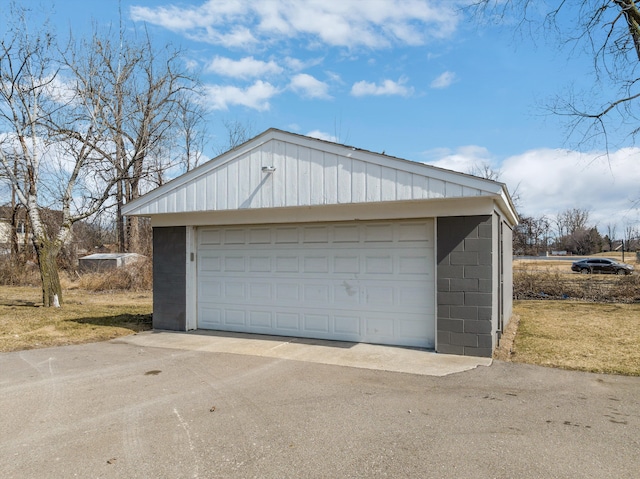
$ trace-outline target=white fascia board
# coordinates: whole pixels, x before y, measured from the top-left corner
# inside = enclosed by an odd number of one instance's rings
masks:
[[[515,227],[519,223],[520,219],[516,209],[508,192],[506,187],[504,184],[500,195],[497,199],[496,204],[506,216],[511,224]]]
[[[432,218],[450,216],[472,216],[493,214],[495,206],[494,198],[489,197],[422,200],[377,203],[373,209],[370,204],[358,204],[275,208],[248,210],[161,214],[151,216],[151,227],[233,225],[309,223],[314,222],[383,220],[419,218]]]

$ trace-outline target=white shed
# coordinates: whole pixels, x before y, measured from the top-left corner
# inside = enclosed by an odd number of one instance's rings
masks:
[[[518,218],[505,186],[497,182],[271,128],[249,141],[124,206],[123,214],[150,217],[154,232],[154,328],[178,330],[207,329],[422,347],[448,353],[490,356],[511,313],[511,231]]]

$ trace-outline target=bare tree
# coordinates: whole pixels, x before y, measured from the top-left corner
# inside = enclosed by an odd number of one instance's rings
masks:
[[[177,150],[179,154],[178,162],[184,171],[189,171],[198,166],[202,158],[205,140],[205,110],[200,102],[192,99],[192,95],[186,93],[178,103],[178,130],[180,134],[177,146]]]
[[[521,217],[519,224],[515,227],[513,240],[514,246],[514,253],[524,255],[538,255],[548,250],[550,239],[550,222],[545,216],[537,217]]]
[[[224,120],[222,122],[227,134],[225,143],[219,147],[217,153],[221,154],[236,147],[250,139],[254,135],[253,130],[253,126],[249,123],[243,123],[237,120]]]
[[[584,49],[593,58],[594,76],[593,89],[586,92],[570,91],[556,97],[548,106],[550,112],[567,117],[568,137],[576,136],[584,146],[594,145],[609,148],[611,132],[627,134],[634,138],[639,132],[640,102],[640,7],[635,0],[565,0],[556,2],[524,0],[477,0],[472,4],[482,17],[489,18],[512,25],[516,24],[521,27],[541,27],[546,35],[554,35],[560,45],[570,48],[571,54]]]
[[[612,223],[608,223],[605,228],[606,228],[606,234],[605,236],[607,240],[607,245],[610,251],[613,249],[613,243],[616,239],[617,231],[617,227],[616,225]]]
[[[0,129],[3,133],[0,148],[0,159],[4,172],[18,201],[25,207],[32,229],[32,241],[37,255],[43,290],[43,302],[45,306],[57,305],[61,299],[61,289],[56,262],[56,258],[62,246],[71,236],[71,222],[65,220],[55,235],[51,235],[45,227],[42,218],[42,165],[50,153],[51,141],[44,124],[57,105],[50,95],[50,87],[56,80],[58,71],[52,58],[54,39],[46,29],[32,34],[27,27],[25,10],[18,10],[12,5],[15,23],[0,41]]]
[[[499,179],[502,173],[501,170],[494,169],[488,162],[482,162],[484,163],[474,165],[470,168],[469,173],[470,174],[478,177],[495,181],[499,181]]]
[[[179,52],[172,49],[156,50],[146,35],[142,43],[120,37],[120,42],[114,45],[108,36],[100,37],[97,33],[87,42],[70,42],[65,49],[58,48],[55,39],[46,27],[32,34],[27,26],[39,23],[33,21],[33,12],[13,5],[14,24],[0,41],[0,163],[5,180],[10,185],[18,203],[24,206],[32,231],[32,240],[38,260],[42,281],[44,306],[60,305],[62,298],[57,261],[63,246],[71,241],[73,224],[99,213],[110,204],[115,189],[115,204],[119,215],[121,205],[140,195],[154,169],[170,167],[165,163],[151,161],[175,131],[180,103],[193,83],[180,67]],[[124,224],[118,215],[121,245],[136,251],[139,241],[139,229],[136,220],[129,220],[125,234]],[[47,222],[44,214],[54,210],[55,221]]]
[[[557,214],[555,221],[557,230],[557,236],[560,237],[572,235],[580,230],[585,230],[589,228],[588,224],[589,220],[589,211],[585,209],[574,208],[572,209],[568,209]]]
[[[166,171],[175,166],[174,157],[168,151],[175,148],[175,139],[184,134],[181,145],[187,156],[184,164],[188,169],[197,160],[196,147],[200,137],[197,127],[203,116],[190,96],[196,84],[182,65],[180,51],[167,46],[161,49],[155,48],[147,34],[140,39],[126,36],[122,27],[116,41],[111,40],[112,34],[101,35],[96,31],[91,39],[77,44],[64,57],[65,66],[76,82],[77,93],[86,107],[82,123],[94,125],[95,130],[101,132],[100,141],[91,143],[95,152],[100,152],[102,159],[109,162],[109,170],[104,169],[100,179],[109,184],[115,177],[115,202],[119,249],[123,251],[140,251],[140,219],[133,217],[125,219],[120,212],[124,204],[137,198],[151,185],[164,183]],[[67,132],[71,138],[78,137],[78,131]]]
[[[637,225],[633,224],[626,224],[624,227],[624,237],[625,247],[628,252],[640,235],[640,232]]]

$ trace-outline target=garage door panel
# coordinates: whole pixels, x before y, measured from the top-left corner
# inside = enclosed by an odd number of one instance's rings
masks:
[[[435,290],[434,277],[433,220],[406,221],[338,223],[311,225],[200,228],[198,236],[198,327],[234,331],[428,347],[433,347],[435,332]]]
[[[214,299],[217,300],[222,298],[222,289],[223,285],[220,281],[206,278],[200,278],[198,290],[198,297],[202,298],[206,297],[210,299]]]
[[[366,323],[367,328],[366,330],[367,336],[372,338],[377,337],[394,337],[394,327],[395,323],[394,319],[389,317],[380,318],[372,317],[368,317]]]
[[[329,230],[327,226],[308,226],[303,228],[303,238],[304,243],[325,243],[325,244],[329,242]]]
[[[267,302],[273,300],[273,285],[269,283],[251,282],[249,285],[249,300],[256,301]]]
[[[224,283],[224,291],[225,301],[232,301],[239,300],[243,301],[246,300],[245,288],[246,284],[244,282],[230,281]]]
[[[245,256],[224,256],[224,272],[245,272]]]
[[[208,229],[210,230],[201,230],[199,236],[199,242],[200,246],[209,245],[221,245],[221,236],[222,232],[217,229],[212,229],[214,230]]]
[[[399,270],[399,274],[406,275],[423,275],[431,263],[429,259],[425,254],[414,254],[412,255],[403,255],[399,257],[397,262]]]
[[[200,306],[198,313],[199,315],[198,320],[200,328],[205,329],[218,329],[222,324],[222,316],[220,308],[212,308],[205,306]]]
[[[364,259],[364,272],[368,274],[389,275],[393,273],[393,264],[392,257],[389,255],[381,253],[376,254],[368,254]]]
[[[299,242],[298,234],[299,232],[297,227],[279,227],[275,229],[275,244],[293,244]]]
[[[272,329],[272,313],[267,311],[251,311],[249,318],[249,322],[250,326],[260,328],[265,328]]]
[[[361,292],[360,287],[357,282],[344,280],[340,283],[333,285],[333,301],[337,306],[346,307],[351,307],[359,305],[361,296]]]
[[[313,303],[316,302],[327,304],[330,300],[329,285],[313,284],[306,284],[303,289],[303,293],[304,301]]]
[[[227,309],[223,311],[223,324],[227,325],[238,326],[246,326],[246,311],[237,309]]]
[[[297,313],[280,312],[276,314],[276,329],[291,332],[300,332],[300,315]]]
[[[253,228],[249,229],[249,239],[248,243],[253,245],[264,244],[270,244],[271,240],[272,232],[270,228]]]
[[[254,273],[258,273],[263,272],[270,273],[272,270],[272,266],[271,262],[272,258],[269,256],[251,256],[249,259],[249,272]]]
[[[276,293],[276,301],[299,301],[300,297],[300,285],[295,283],[279,283],[275,285]]]
[[[395,296],[396,288],[389,286],[379,286],[372,285],[364,288],[366,303],[370,305],[382,306],[389,305],[396,305],[397,303]]]
[[[304,257],[302,262],[303,266],[302,272],[307,274],[320,273],[329,273],[329,261],[327,256],[321,255],[323,256],[308,256]]]
[[[209,272],[216,273],[222,271],[221,262],[221,256],[207,256],[202,257],[200,264],[199,273],[204,274]]]
[[[384,224],[373,224],[365,225],[364,230],[364,242],[368,243],[393,242],[393,223],[386,223]]]
[[[229,245],[238,244],[242,245],[246,242],[245,238],[246,230],[241,228],[229,228],[224,231],[224,244]]]
[[[333,243],[354,243],[359,241],[359,228],[355,225],[335,225],[333,232]]]
[[[343,273],[358,274],[360,271],[360,260],[359,256],[355,254],[351,255],[342,255],[342,254],[333,257],[333,273]]]
[[[398,289],[398,296],[399,294],[398,303],[399,305],[403,305],[408,308],[414,309],[414,307],[427,308],[430,302],[424,293],[424,291],[422,288],[414,286],[405,286]]]
[[[276,262],[275,273],[299,273],[299,262],[297,256],[276,256]]]
[[[343,340],[350,340],[347,338],[359,338],[353,340],[358,341],[362,336],[362,330],[361,326],[362,322],[359,316],[336,315],[334,318],[334,331],[338,337],[346,338]]]
[[[403,223],[398,225],[398,241],[403,242],[414,242],[412,241],[422,242],[427,241],[429,244],[434,236],[433,222],[425,222],[421,223]]]
[[[328,334],[331,332],[330,321],[330,315],[306,314],[304,316],[304,330],[311,332],[324,333]]]

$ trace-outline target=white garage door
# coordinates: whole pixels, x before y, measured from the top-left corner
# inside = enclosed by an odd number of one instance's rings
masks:
[[[434,240],[433,219],[415,221],[362,222],[229,227],[203,227],[198,230],[198,309],[198,328],[205,329],[424,347],[434,348],[435,329]]]

